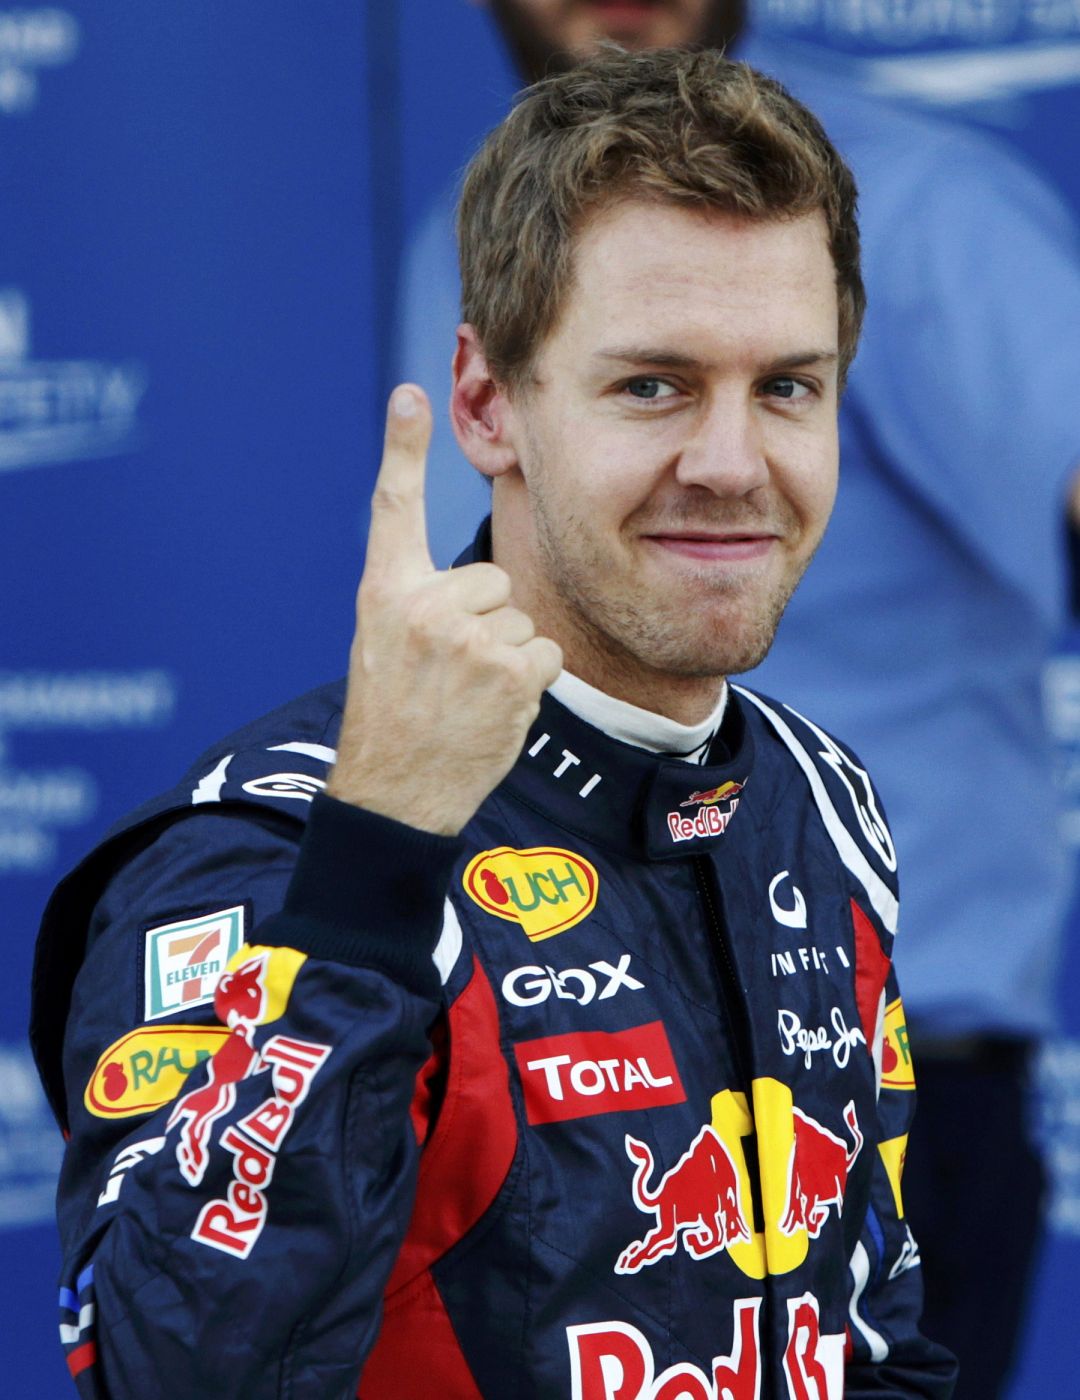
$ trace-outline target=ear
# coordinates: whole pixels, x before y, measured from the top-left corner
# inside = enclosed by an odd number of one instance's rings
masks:
[[[506,391],[493,379],[474,327],[466,322],[458,327],[456,348],[452,363],[453,384],[450,405],[450,416],[455,435],[463,453],[482,474],[494,478],[510,471],[517,464],[517,453],[508,433],[511,417]]]

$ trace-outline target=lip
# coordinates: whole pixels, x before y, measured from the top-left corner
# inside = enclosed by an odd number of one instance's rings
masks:
[[[644,537],[647,542],[671,554],[701,562],[735,563],[756,561],[766,556],[778,541],[774,534],[746,534],[738,533],[715,535],[699,532],[648,535]]]

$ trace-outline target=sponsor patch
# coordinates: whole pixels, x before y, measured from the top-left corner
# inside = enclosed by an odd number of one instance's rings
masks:
[[[92,1115],[103,1118],[123,1118],[151,1112],[174,1099],[180,1091],[189,1073],[198,1064],[212,1056],[230,1033],[222,1028],[170,1024],[166,1026],[139,1028],[118,1039],[100,1057],[84,1092],[84,1104]]]
[[[284,798],[309,802],[327,787],[325,781],[302,773],[282,772],[250,780],[242,785],[244,791],[256,796],[272,798]]]
[[[246,913],[244,904],[195,918],[182,920],[148,929],[145,934],[144,955],[144,1020],[149,1021],[212,1002],[216,982],[231,956],[239,950],[244,940]]]
[[[596,868],[582,856],[560,848],[531,848],[522,850],[501,847],[479,853],[470,863],[463,874],[463,885],[470,898],[482,908],[499,918],[519,924],[531,941],[535,942],[555,936],[583,920],[596,906],[599,880]]]
[[[884,1040],[882,1052],[882,1087],[905,1090],[915,1090],[914,1070],[907,1029],[905,1012],[901,1001],[898,997],[885,1009],[884,1028]]]
[[[572,1400],[707,1400],[758,1400],[766,1384],[760,1336],[760,1297],[732,1300],[730,1351],[713,1357],[707,1372],[689,1361],[675,1362],[658,1374],[650,1340],[635,1326],[620,1319],[567,1326]],[[817,1298],[808,1292],[787,1302],[787,1341],[783,1356],[786,1393],[793,1400],[841,1400],[844,1388],[844,1333],[828,1334],[821,1331]],[[666,1358],[671,1348],[665,1344],[663,1351]]]
[[[268,1193],[279,1147],[292,1126],[298,1108],[307,1097],[313,1079],[331,1052],[331,1046],[276,1034],[267,1040],[250,1072],[269,1076],[270,1094],[242,1119],[224,1130],[218,1144],[232,1155],[231,1180],[224,1196],[204,1203],[190,1235],[196,1242],[245,1260],[265,1227],[268,1213]],[[181,1170],[192,1180],[181,1157]]]
[[[560,971],[548,965],[527,965],[513,969],[504,976],[502,983],[502,996],[512,1005],[526,1007],[542,1003],[553,995],[558,999],[575,1001],[581,1005],[588,1005],[594,1000],[610,1000],[620,989],[643,990],[644,983],[629,973],[631,954],[621,955],[617,966],[603,960],[588,964],[588,968],[572,968]]]
[[[844,1069],[848,1065],[853,1047],[866,1044],[865,1036],[859,1028],[848,1028],[841,1007],[832,1007],[829,1025],[804,1026],[797,1012],[786,1009],[778,1009],[778,1029],[782,1053],[786,1056],[802,1055],[804,1067],[810,1070],[816,1054],[829,1051],[837,1068]]]
[[[620,1111],[663,1106],[685,1102],[686,1098],[663,1023],[657,1021],[619,1032],[580,1032],[517,1043],[514,1051],[523,1088],[528,1123],[543,1124]]]
[[[713,789],[693,792],[685,801],[680,803],[680,809],[698,804],[698,810],[693,817],[683,815],[681,811],[670,811],[666,817],[670,838],[676,843],[695,838],[720,836],[726,830],[739,805],[739,796],[746,784],[731,780]]]
[[[641,1212],[654,1215],[654,1225],[643,1238],[626,1246],[615,1263],[616,1274],[633,1274],[663,1258],[675,1254],[680,1242],[691,1259],[705,1259],[742,1240],[752,1240],[737,1169],[728,1149],[711,1125],[705,1125],[675,1165],[657,1179],[653,1153],[647,1144],[627,1134],[625,1142],[626,1153],[635,1166],[632,1184],[633,1201]]]

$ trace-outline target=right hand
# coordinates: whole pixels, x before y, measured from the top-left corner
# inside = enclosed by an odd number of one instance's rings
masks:
[[[424,505],[424,483],[432,414],[425,395],[415,385],[395,389],[388,413],[383,457],[373,496],[365,567],[357,595],[357,626],[351,650],[346,703],[335,766],[326,789],[334,797],[431,832],[456,835],[515,763],[544,692],[561,670],[562,653],[555,641],[537,636],[531,618],[510,604],[511,582],[505,571],[491,563],[476,563],[449,571],[436,571],[429,554]]]

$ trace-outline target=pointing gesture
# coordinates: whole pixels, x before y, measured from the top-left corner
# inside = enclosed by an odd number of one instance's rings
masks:
[[[555,680],[563,661],[555,642],[536,636],[531,618],[510,604],[510,576],[492,563],[477,563],[450,571],[436,571],[428,549],[423,489],[432,416],[425,395],[414,386],[400,386],[391,397],[382,462],[373,494],[366,563],[357,598],[357,628],[350,655],[348,691],[336,763],[327,788],[331,795],[433,833],[457,834],[515,763],[545,688]]]

